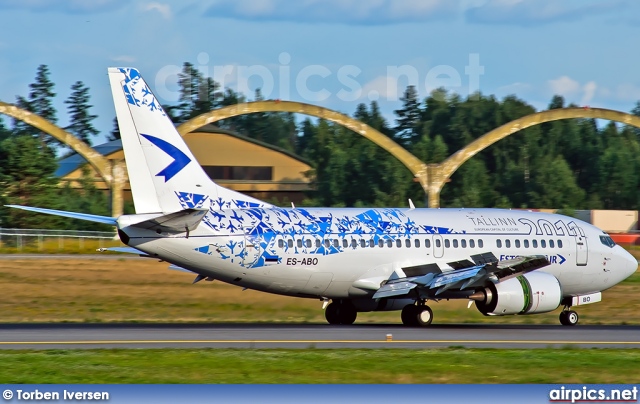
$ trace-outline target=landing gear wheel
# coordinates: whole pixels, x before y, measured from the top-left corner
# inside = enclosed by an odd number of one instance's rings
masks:
[[[433,319],[433,311],[429,306],[425,305],[423,306],[416,306],[417,308],[415,320],[417,325],[422,327],[430,325]]]
[[[328,323],[335,325],[340,324],[345,325],[349,325],[354,323],[357,317],[357,311],[353,305],[349,302],[345,303],[341,302],[332,302],[326,307],[325,312],[325,317]]]
[[[401,319],[404,325],[412,327],[418,327],[427,326],[432,323],[433,317],[433,312],[429,306],[425,305],[415,305],[411,304],[406,306],[402,309],[401,315]]]
[[[414,327],[418,325],[417,320],[418,307],[414,304],[410,304],[403,307],[401,314],[402,323],[406,326]]]
[[[574,311],[570,310],[565,310],[567,311],[562,311],[559,316],[560,323],[565,326],[574,326],[578,323],[579,319],[578,313]]]
[[[339,312],[340,316],[340,324],[345,325],[350,325],[354,323],[357,317],[357,311],[354,306],[350,303],[344,303],[339,307],[341,307]]]
[[[328,323],[334,325],[340,324],[339,309],[339,304],[335,302],[332,302],[326,307],[325,312],[325,317]]]

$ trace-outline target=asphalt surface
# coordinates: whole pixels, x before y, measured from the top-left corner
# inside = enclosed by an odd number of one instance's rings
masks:
[[[111,348],[372,348],[427,348],[456,346],[494,348],[537,348],[570,346],[585,348],[595,347],[606,348],[640,348],[640,326],[583,326],[567,327],[559,325],[433,325],[427,328],[406,328],[400,325],[357,325],[347,326],[280,324],[1,324],[0,329],[0,349],[78,349]]]

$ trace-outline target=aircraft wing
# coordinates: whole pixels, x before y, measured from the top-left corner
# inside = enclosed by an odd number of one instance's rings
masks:
[[[499,282],[522,275],[550,264],[547,258],[541,255],[527,256],[520,256],[509,260],[499,261],[492,253],[478,254],[471,257],[472,261],[466,260],[448,263],[454,270],[439,273],[432,271],[423,275],[388,280],[379,288],[373,296],[374,299],[414,295],[420,298],[463,298],[467,298],[466,294],[471,294],[475,288],[481,286],[488,280]]]

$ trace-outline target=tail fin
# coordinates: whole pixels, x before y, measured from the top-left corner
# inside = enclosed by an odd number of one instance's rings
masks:
[[[207,175],[192,154],[170,119],[137,70],[133,68],[109,68],[109,76],[126,162],[136,213],[168,213],[190,208],[208,208],[216,210],[229,208],[266,207],[271,205],[217,185]]]

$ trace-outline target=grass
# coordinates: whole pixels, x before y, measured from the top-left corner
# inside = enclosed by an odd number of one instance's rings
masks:
[[[285,297],[249,290],[243,292],[240,288],[215,281],[192,284],[194,275],[168,269],[168,264],[150,259],[114,259],[104,260],[87,258],[71,259],[11,259],[6,257],[0,260],[0,322],[264,322],[325,323],[319,300]],[[640,273],[636,273],[626,281],[603,293],[603,302],[578,308],[582,324],[640,324],[640,296],[637,292]],[[473,307],[467,310],[467,301],[454,300],[430,303],[435,313],[435,323],[495,323],[558,324],[558,310],[552,313],[526,316],[484,317]],[[400,323],[399,312],[359,313],[357,323]]]
[[[640,373],[633,371],[640,362],[640,350],[592,349],[568,350],[558,349],[510,350],[449,348],[424,350],[368,349],[274,350],[190,349],[150,349],[7,351],[0,351],[0,384],[35,383],[292,383],[621,383],[640,383]]]

